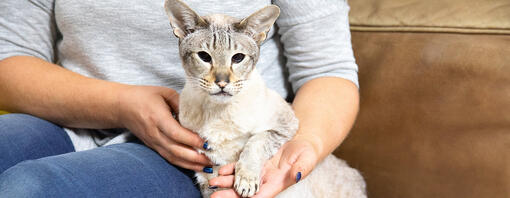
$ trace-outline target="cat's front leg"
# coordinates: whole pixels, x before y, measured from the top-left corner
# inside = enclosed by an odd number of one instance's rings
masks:
[[[234,188],[238,194],[244,197],[251,197],[258,191],[260,186],[261,172],[265,162],[276,153],[281,146],[292,137],[287,134],[283,134],[277,131],[269,130],[254,135],[249,139],[240,155],[238,162],[236,163]]]

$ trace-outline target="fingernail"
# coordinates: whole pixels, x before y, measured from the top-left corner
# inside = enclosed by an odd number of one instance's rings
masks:
[[[217,189],[219,187],[215,186],[210,186],[207,188],[212,189]]]
[[[212,167],[204,167],[203,170],[203,172],[211,174],[212,172],[213,174],[213,170]]]
[[[296,176],[296,183],[300,181],[302,175],[301,172],[298,172]]]
[[[207,141],[203,144],[203,149],[208,150],[210,149]]]

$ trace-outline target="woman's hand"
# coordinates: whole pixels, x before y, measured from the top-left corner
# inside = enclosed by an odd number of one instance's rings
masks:
[[[119,94],[118,115],[120,125],[128,129],[148,146],[157,151],[163,157],[172,164],[188,169],[198,171],[202,171],[205,166],[212,165],[206,156],[197,152],[194,148],[202,148],[205,142],[195,133],[182,127],[172,116],[172,112],[178,114],[179,95],[175,90],[163,87],[145,86],[129,86]]]
[[[294,138],[294,139],[286,143],[279,150],[269,161],[265,163],[263,170],[260,190],[253,198],[261,198],[274,197],[287,188],[305,178],[313,169],[318,162],[319,158],[316,150],[311,142]],[[234,183],[234,163],[222,167],[219,171],[220,176],[209,181],[209,186],[216,186],[222,188],[232,188]],[[216,192],[211,196],[212,198],[227,197],[240,197],[233,189],[229,189]]]

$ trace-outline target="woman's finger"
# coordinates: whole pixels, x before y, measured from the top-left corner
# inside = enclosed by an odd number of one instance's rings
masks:
[[[179,113],[179,94],[174,90],[165,88],[165,89],[162,93],[162,95],[167,104],[170,105],[171,108],[174,113],[177,114]]]
[[[151,147],[160,153],[167,161],[172,162],[177,160],[181,161],[185,161],[188,163],[195,164],[199,166],[207,166],[212,164],[208,158],[204,155],[199,153],[195,150],[187,146],[178,144],[167,138],[163,136],[163,138],[158,138],[156,142],[155,140],[151,146]]]
[[[211,198],[240,198],[240,196],[232,189],[228,189],[230,190],[223,190],[214,192],[211,196]]]
[[[191,163],[203,166],[207,165],[211,165],[210,160],[204,155],[199,153],[194,149],[188,146],[179,143],[175,141],[171,138],[165,135],[163,131],[159,130],[159,126],[158,128],[152,129],[151,133],[150,133],[152,137],[151,144],[153,148],[156,147],[159,149],[158,153],[169,152],[175,158],[181,161],[186,161],[187,163]],[[172,117],[166,116],[169,121],[173,121],[181,128],[180,126]],[[198,140],[202,141],[199,137]],[[171,160],[168,157],[167,160]],[[190,133],[192,132],[187,131]],[[180,133],[174,133],[179,134]],[[192,134],[195,135],[197,134]],[[179,164],[174,164],[177,165]]]
[[[203,170],[205,166],[200,164],[189,162],[178,158],[174,156],[174,155],[163,148],[159,146],[155,146],[155,148],[154,149],[164,158],[169,162],[174,165],[187,169],[196,171],[198,172],[203,171]]]
[[[188,162],[181,160],[175,160],[171,162],[173,164],[180,167],[191,170],[198,172],[202,172],[205,167],[205,166]]]
[[[171,140],[170,139],[167,143],[163,145],[159,145],[168,151],[173,154],[173,156],[179,159],[193,163],[204,165],[212,165],[211,161],[204,155],[199,153],[194,149],[190,147],[178,143]]]
[[[220,176],[221,175],[230,175],[234,174],[235,164],[236,163],[231,163],[221,167],[218,172]]]
[[[210,180],[209,181],[209,186],[214,186],[222,188],[232,188],[234,183],[234,175],[230,175],[226,176],[219,176]]]
[[[259,192],[258,192],[252,197],[255,198],[259,198],[274,197],[279,193],[289,186],[288,184],[285,184],[285,181],[266,181],[268,182],[264,183],[261,184]]]
[[[196,148],[203,148],[204,146],[205,141],[199,136],[195,133],[181,126],[174,118],[169,115],[163,117],[163,119],[158,122],[158,128],[162,131],[164,135],[173,140],[176,142],[190,146]]]

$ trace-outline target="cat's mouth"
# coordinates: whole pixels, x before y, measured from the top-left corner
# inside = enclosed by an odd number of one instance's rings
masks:
[[[220,96],[231,96],[233,95],[229,93],[222,90],[218,92],[211,95]]]

